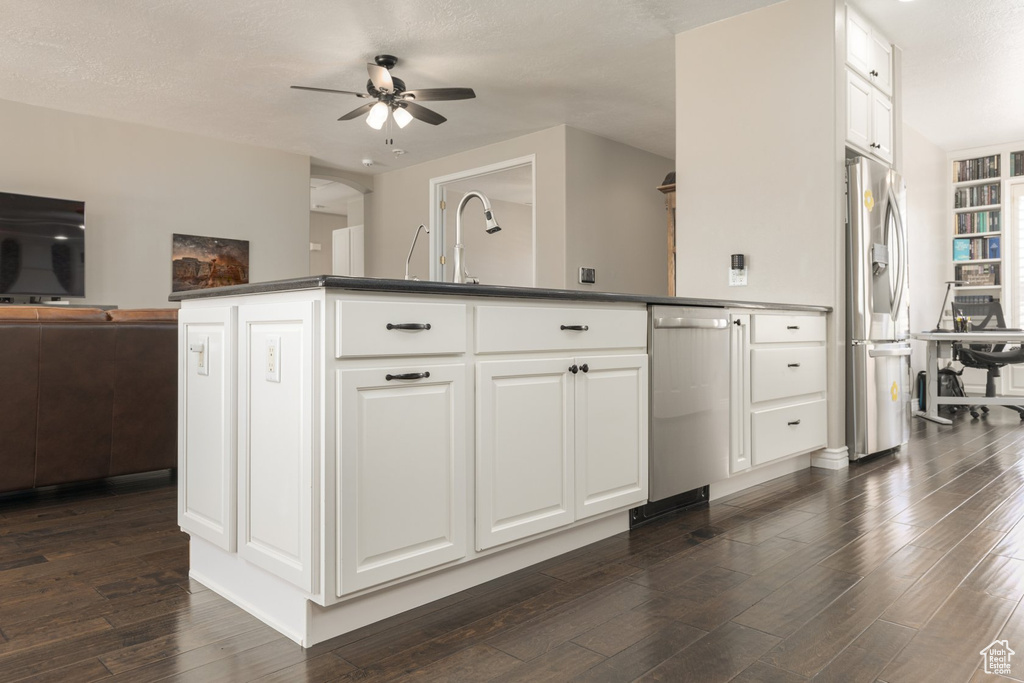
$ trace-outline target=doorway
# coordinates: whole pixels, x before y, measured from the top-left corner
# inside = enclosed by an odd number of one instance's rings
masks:
[[[484,284],[531,287],[536,285],[536,201],[535,155],[531,155],[430,179],[431,210],[430,279],[451,282],[454,274],[453,261],[458,205],[468,192],[475,191],[487,196],[491,203],[492,213],[502,231],[491,234],[486,233],[483,206],[477,198],[470,198],[462,214],[462,235],[467,272]]]
[[[363,216],[363,193],[357,188],[347,184],[344,180],[311,173],[310,181],[309,252],[309,275],[335,274],[354,275],[356,272],[339,272],[334,265],[338,248],[335,237],[343,230],[342,236],[354,232],[353,227],[362,230]],[[348,258],[358,255],[361,276],[362,252],[361,234],[357,246],[359,254],[350,254]],[[347,243],[350,250],[354,247],[351,240]]]

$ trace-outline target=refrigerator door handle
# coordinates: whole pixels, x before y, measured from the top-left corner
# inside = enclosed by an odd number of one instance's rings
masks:
[[[891,314],[894,324],[898,317],[906,284],[906,274],[908,259],[902,221],[898,208],[897,199],[890,184],[888,189],[887,214],[893,218],[896,235],[898,253],[897,284],[892,303]]]
[[[906,347],[891,349],[870,349],[868,352],[868,356],[873,358],[880,357],[909,356],[911,355],[911,347]]]

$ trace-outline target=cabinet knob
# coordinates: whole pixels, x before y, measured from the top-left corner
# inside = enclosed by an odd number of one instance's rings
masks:
[[[589,372],[589,365],[585,363],[584,364],[580,366],[580,369],[585,373]]]
[[[572,374],[577,374],[579,367],[575,364],[571,365],[568,369]]]
[[[869,72],[871,76],[876,77],[880,76],[879,75],[879,72],[876,70],[872,70]]]

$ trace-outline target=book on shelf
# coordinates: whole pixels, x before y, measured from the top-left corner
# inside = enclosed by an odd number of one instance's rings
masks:
[[[968,304],[989,303],[997,300],[991,295],[982,295],[955,295],[953,298],[953,302],[959,304]]]
[[[1024,175],[1024,151],[1018,151],[1014,152],[1011,152],[1009,156],[1010,162],[1010,176],[1020,176]]]
[[[1000,241],[998,236],[986,238],[982,237],[970,238],[956,238],[953,242],[953,261],[963,261],[999,258]]]
[[[987,239],[987,248],[988,258],[1001,258],[1001,242],[999,236],[994,236]]]
[[[954,194],[954,208],[968,208],[978,206],[986,206],[1000,203],[1000,187],[999,183],[989,184],[957,188]]]
[[[964,281],[973,286],[995,286],[1001,284],[1000,277],[1000,263],[993,263],[991,264],[961,264],[955,265],[955,279]]]
[[[959,213],[954,215],[954,226],[956,234],[967,234],[996,232],[1000,231],[1000,209],[993,209],[979,212],[967,212]]]
[[[953,168],[954,182],[960,182],[1000,177],[1000,155],[996,154],[978,158],[954,161]]]
[[[971,259],[970,252],[971,239],[954,239],[953,246],[953,261],[965,261]]]

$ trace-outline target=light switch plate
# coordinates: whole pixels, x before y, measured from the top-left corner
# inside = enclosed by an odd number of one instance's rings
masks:
[[[266,381],[280,383],[281,379],[281,360],[280,356],[281,346],[281,339],[279,335],[266,336],[265,371],[266,369],[265,377]]]
[[[208,336],[193,337],[194,341],[190,345],[190,350],[197,355],[197,361],[196,366],[198,375],[205,376],[209,376],[209,356],[210,348]]]
[[[747,286],[747,268],[740,270],[729,269],[729,286]]]

